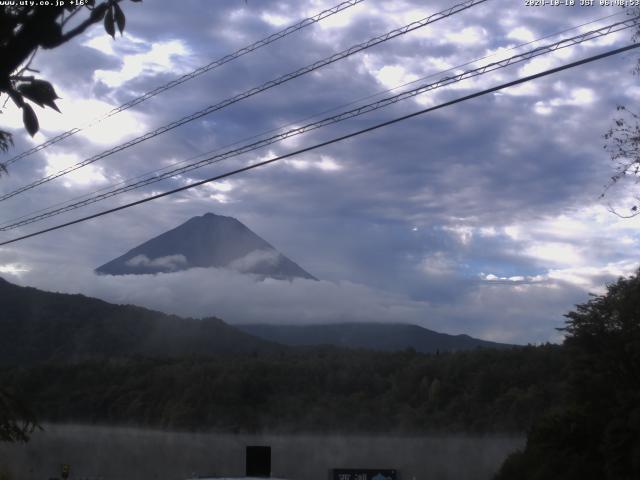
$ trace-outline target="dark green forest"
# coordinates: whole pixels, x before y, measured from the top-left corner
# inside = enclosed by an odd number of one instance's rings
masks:
[[[606,295],[595,296],[566,315],[564,344],[493,349],[485,348],[449,353],[419,353],[412,349],[388,352],[330,347],[282,347],[248,336],[253,342],[250,349],[229,348],[245,337],[230,334],[233,328],[216,319],[204,323],[192,322],[192,328],[176,338],[185,345],[202,334],[228,343],[223,350],[173,350],[171,356],[157,354],[172,335],[156,336],[151,349],[133,350],[118,343],[102,345],[95,356],[69,354],[76,351],[59,336],[55,344],[66,346],[24,364],[5,358],[0,369],[0,384],[14,405],[27,405],[39,422],[78,422],[92,424],[125,425],[195,431],[254,432],[293,432],[409,434],[441,432],[490,433],[528,432],[526,448],[508,457],[495,480],[581,479],[629,480],[640,478],[640,277],[636,275],[609,285]],[[80,309],[67,310],[61,296],[36,291],[61,319],[75,325],[79,311],[99,320],[94,324],[103,333],[122,328],[106,303],[80,297]],[[28,302],[29,310],[17,309],[40,341],[37,310],[42,307]],[[145,333],[153,321],[144,316],[142,331],[131,326],[128,346]],[[170,329],[186,320],[160,315],[160,324]],[[88,335],[84,338],[120,342],[121,335]],[[6,348],[25,353],[5,340]],[[17,286],[16,293],[35,293]],[[136,307],[125,307],[135,318]]]
[[[201,320],[180,318],[134,306],[116,305],[80,295],[59,294],[15,285],[0,279],[0,389],[7,408],[0,412],[0,424],[6,427],[2,439],[25,440],[35,419],[41,422],[79,422],[105,424],[124,424],[187,430],[259,431],[264,430],[302,431],[423,432],[429,431],[522,432],[531,424],[533,418],[561,395],[564,357],[557,346],[469,350],[465,352],[445,353],[444,348],[461,345],[460,338],[424,331],[438,340],[445,339],[440,354],[424,354],[412,350],[388,352],[330,347],[288,347],[254,337],[212,317]],[[15,419],[28,418],[24,429]]]
[[[281,350],[285,347],[261,340],[238,330],[216,318],[187,319],[130,305],[117,305],[81,295],[60,294],[12,284],[0,278],[0,365],[31,365],[46,362],[55,363],[126,357],[137,355],[152,357],[233,353],[247,353]]]
[[[619,280],[608,287],[607,295],[596,296],[566,315],[566,339],[562,347],[568,360],[564,376],[566,396],[536,420],[529,431],[526,448],[509,457],[495,480],[541,480],[545,479],[580,480],[637,480],[640,476],[640,272],[633,277]]]
[[[479,349],[475,351],[426,356],[412,351],[388,353],[327,348],[272,354],[233,355],[176,359],[127,359],[0,369],[0,383],[12,386],[29,400],[42,421],[138,425],[184,430],[323,432],[401,432],[412,433],[436,431],[483,432],[522,432],[530,426],[534,418],[564,396],[563,373],[566,361],[561,347],[549,346],[501,350]]]

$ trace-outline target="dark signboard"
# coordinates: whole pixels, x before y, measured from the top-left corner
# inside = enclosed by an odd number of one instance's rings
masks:
[[[271,446],[246,446],[246,477],[262,477],[266,478],[271,476]]]
[[[332,480],[397,480],[398,478],[396,470],[386,470],[364,469],[332,469]]]

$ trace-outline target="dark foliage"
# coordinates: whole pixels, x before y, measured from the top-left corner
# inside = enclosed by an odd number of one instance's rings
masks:
[[[98,3],[94,0],[86,0],[81,3],[68,1],[55,6],[52,1],[45,5],[40,2],[18,2],[0,7],[0,94],[6,94],[23,112],[23,122],[26,130],[32,137],[39,129],[39,120],[30,102],[42,108],[49,107],[59,111],[54,101],[59,98],[51,83],[30,73],[39,73],[31,68],[31,63],[38,49],[51,49],[61,46],[81,34],[93,24],[103,21],[106,31],[114,37],[116,24],[121,34],[125,25],[125,17],[119,4],[122,0],[108,0]],[[9,391],[0,383],[0,440],[15,441],[26,440],[34,425],[31,415],[24,409],[16,408]],[[6,152],[13,144],[12,133],[0,129],[0,152]],[[71,29],[68,22],[78,14],[78,20]],[[7,172],[7,166],[0,162],[0,174]],[[137,3],[142,0],[130,0]],[[85,18],[79,18],[85,12]]]
[[[184,319],[132,306],[119,306],[79,295],[58,294],[17,286],[0,279],[0,376],[0,385],[10,386],[30,402],[41,421],[67,421],[127,424],[183,429],[211,429],[241,431],[258,430],[420,432],[437,430],[486,432],[497,431],[521,432],[528,428],[536,417],[564,395],[565,354],[559,346],[469,350],[453,354],[421,354],[411,349],[396,353],[311,347],[295,349],[269,343],[242,332],[217,319]],[[23,413],[16,418],[33,418]]]
[[[565,349],[569,358],[568,381],[568,395],[566,401],[535,423],[529,434],[525,450],[509,458],[496,480],[534,480],[546,478],[565,480],[628,480],[640,478],[640,272],[631,278],[621,279],[608,287],[607,295],[595,297],[567,315]]]
[[[614,121],[614,125],[604,136],[606,143],[604,148],[608,151],[611,159],[615,164],[615,172],[611,177],[605,191],[601,196],[602,199],[613,186],[624,181],[631,181],[637,184],[640,179],[640,116],[624,106],[617,106],[618,116]],[[635,203],[629,207],[629,214],[620,213],[611,206],[609,210],[621,217],[629,218],[640,214],[639,204]],[[640,197],[636,196],[635,200],[640,202]]]
[[[44,365],[27,368],[5,368],[0,371],[0,382],[10,384],[31,398],[41,419],[54,422],[80,422],[110,424],[128,424],[187,430],[274,431],[424,432],[428,431],[521,432],[530,426],[534,418],[563,396],[564,355],[560,346],[549,346],[501,350],[479,349],[475,351],[436,355],[419,354],[414,351],[387,353],[330,348],[272,353],[210,357],[196,357],[170,360],[137,358],[83,363],[72,365]]]
[[[26,442],[29,438],[29,436],[37,427],[35,416],[25,399],[20,397],[6,389],[0,389],[0,441],[19,442]]]
[[[47,107],[58,110],[55,101],[58,97],[52,84],[45,80],[29,74],[39,72],[30,68],[34,56],[38,49],[51,49],[59,47],[81,34],[92,25],[101,22],[108,33],[115,38],[116,26],[121,34],[125,26],[125,16],[119,4],[123,0],[106,0],[100,3],[93,0],[86,0],[82,6],[77,2],[68,1],[56,6],[53,1],[46,5],[35,2],[20,2],[0,7],[0,93],[6,94],[23,112],[23,122],[28,133],[33,136],[39,129],[39,123],[35,111],[29,102],[42,108]],[[8,149],[12,142],[11,134],[0,130],[0,151]],[[142,0],[130,0],[137,3]]]
[[[125,357],[135,355],[171,357],[186,355],[198,355],[236,353],[248,353],[279,350],[284,348],[248,335],[215,318],[208,318],[200,320],[179,318],[139,307],[116,305],[80,295],[70,295],[40,291],[36,289],[17,286],[0,279],[0,365],[26,365],[45,362],[77,362],[85,360]]]
[[[604,148],[609,154],[615,165],[615,170],[600,198],[605,197],[613,187],[619,184],[626,184],[630,182],[637,185],[640,180],[640,116],[630,108],[620,105],[616,108],[618,113],[611,128],[603,135],[606,141]],[[633,203],[629,207],[628,213],[620,213],[618,209],[610,205],[609,210],[622,218],[630,218],[640,214],[640,196],[636,194]],[[640,17],[640,6],[627,7],[627,15],[633,18]],[[636,42],[640,41],[640,29],[636,29],[632,40]],[[640,74],[640,60],[638,60],[633,71],[636,75]],[[619,196],[624,198],[624,194]]]

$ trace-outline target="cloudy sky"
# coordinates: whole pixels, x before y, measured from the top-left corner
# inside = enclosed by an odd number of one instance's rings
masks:
[[[0,275],[18,283],[56,291],[79,292],[122,303],[135,303],[187,316],[215,315],[232,322],[329,322],[351,320],[410,322],[448,333],[466,333],[486,339],[524,343],[558,341],[564,313],[620,275],[631,274],[637,266],[640,219],[621,220],[607,210],[608,201],[624,209],[633,190],[618,188],[599,198],[614,168],[602,146],[619,104],[634,105],[640,97],[638,78],[631,73],[639,53],[630,52],[444,109],[234,177],[78,225],[0,248]],[[456,66],[456,73],[624,19],[624,10],[601,7],[529,7],[524,0],[490,0],[485,3],[274,88],[3,202],[1,223],[193,157],[277,129],[301,125],[332,113],[384,97],[385,91],[418,80],[425,84],[450,74],[441,72]],[[249,0],[185,1],[154,0],[141,3],[122,2],[127,18],[126,34],[113,40],[98,26],[60,49],[38,53],[33,66],[58,89],[61,113],[38,110],[42,131],[30,140],[21,128],[20,113],[8,104],[0,117],[0,126],[15,132],[16,145],[4,159],[89,120],[149,90],[335,4],[337,0]],[[456,0],[366,0],[360,4],[149,100],[69,139],[13,164],[0,181],[0,191],[5,193],[132,138],[363,41],[454,5]],[[224,270],[198,270],[154,276],[98,277],[91,270],[152,237],[206,211],[235,217],[322,281],[262,281]],[[242,156],[1,235],[5,240],[291,151],[498,84],[627,44],[633,33],[629,30],[425,94],[367,115],[291,139]],[[593,21],[587,25],[523,47],[518,46]]]

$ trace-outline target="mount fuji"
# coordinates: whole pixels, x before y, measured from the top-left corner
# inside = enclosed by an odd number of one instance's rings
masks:
[[[145,242],[99,267],[95,270],[97,274],[108,275],[151,274],[176,272],[198,267],[203,268],[227,268],[238,272],[283,280],[291,280],[297,278],[316,280],[316,278],[283,254],[235,218],[207,213],[205,215],[194,217],[177,227]]]

